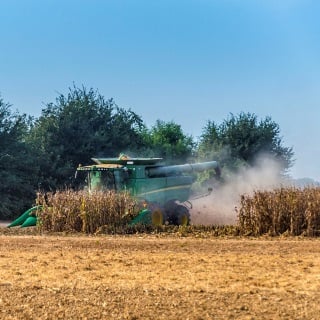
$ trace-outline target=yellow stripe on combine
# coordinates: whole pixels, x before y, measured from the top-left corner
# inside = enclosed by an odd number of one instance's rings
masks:
[[[138,196],[142,196],[154,193],[165,192],[165,191],[181,189],[189,189],[191,185],[190,183],[190,185],[176,186],[169,187],[160,189],[156,189],[148,192],[140,193],[139,192]]]

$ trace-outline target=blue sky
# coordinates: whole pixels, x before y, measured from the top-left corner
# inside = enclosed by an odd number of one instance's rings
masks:
[[[252,112],[262,119],[269,115],[279,125],[284,146],[293,147],[296,161],[291,173],[294,178],[309,177],[320,181],[320,145],[318,141],[320,134],[320,98],[319,94],[320,80],[320,21],[319,16],[320,2],[308,0],[190,0],[177,1],[123,0],[29,0],[0,0],[0,92],[4,101],[11,103],[14,109],[37,117],[46,103],[54,102],[59,93],[65,94],[73,84],[96,89],[106,98],[114,98],[119,107],[130,108],[140,116],[150,128],[157,119],[179,123],[185,133],[198,138],[208,120],[220,123],[232,113]]]

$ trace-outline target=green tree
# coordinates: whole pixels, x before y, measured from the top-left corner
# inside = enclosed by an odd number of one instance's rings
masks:
[[[26,209],[32,205],[35,198],[35,190],[37,186],[37,178],[39,168],[31,146],[26,143],[25,138],[28,134],[31,121],[26,115],[21,115],[12,112],[10,104],[6,103],[0,97],[0,174],[1,178],[0,191],[0,219],[8,219],[13,218],[19,215]]]
[[[42,188],[46,189],[53,188],[53,189],[60,188],[70,185],[76,168],[80,164],[86,164],[91,162],[90,158],[99,156],[110,157],[117,156],[122,150],[134,150],[138,148],[142,138],[140,132],[143,128],[143,123],[139,116],[130,110],[125,110],[117,106],[112,99],[107,100],[100,94],[92,89],[74,87],[69,89],[67,96],[60,94],[54,103],[49,103],[43,111],[41,116],[36,121],[30,135],[30,140],[37,146],[41,153],[42,162],[41,166],[42,178]]]
[[[233,171],[242,166],[251,166],[255,164],[260,155],[267,155],[276,160],[280,165],[282,171],[284,172],[292,166],[293,160],[293,152],[292,148],[284,147],[280,135],[280,127],[269,117],[259,121],[255,114],[241,112],[238,116],[231,114],[229,118],[225,120],[219,125],[212,121],[208,121],[200,138],[198,149],[198,154],[200,158],[214,158],[224,164],[226,168]]]
[[[167,164],[184,162],[191,157],[192,157],[195,144],[192,137],[187,135],[183,133],[181,126],[177,124],[172,121],[168,122],[157,120],[155,125],[150,128],[149,130],[145,130],[144,135],[144,140],[145,144],[148,148],[148,155],[163,158]]]

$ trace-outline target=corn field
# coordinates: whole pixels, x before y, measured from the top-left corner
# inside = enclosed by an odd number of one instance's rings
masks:
[[[64,191],[58,191],[54,193],[38,193],[37,198],[37,204],[44,207],[37,213],[38,217],[38,226],[41,231],[49,231],[58,232],[67,231],[74,232],[95,233],[103,226],[109,226],[112,228],[116,228],[125,224],[133,218],[137,208],[137,203],[126,193],[115,193],[114,191],[90,193],[82,191],[77,191],[68,190]]]
[[[129,223],[139,212],[142,209],[141,204],[134,200],[131,196],[126,193],[116,193],[112,191],[90,193],[83,191],[78,191],[66,190],[53,193],[38,193],[37,197],[36,204],[42,206],[42,209],[37,211],[38,222],[37,227],[39,232],[80,232],[90,234],[128,234],[143,233],[174,234],[179,237],[183,237],[191,235],[198,237],[233,235],[239,234],[237,226],[195,226],[191,225],[187,226],[179,226],[167,225],[159,226],[136,224],[138,225],[130,225]]]
[[[320,236],[320,188],[314,187],[309,187],[302,189],[294,187],[282,187],[269,191],[255,191],[253,195],[242,195],[238,212],[238,221],[240,234],[252,235],[256,236],[265,234],[276,235],[287,234],[295,236],[301,235],[312,236]]]
[[[295,236],[320,236],[320,188],[310,187],[302,189],[294,187],[283,187],[268,191],[256,191],[251,195],[241,194],[239,209],[237,209],[238,219],[236,226],[183,226],[148,226],[138,225],[132,226],[128,224],[142,208],[128,193],[103,192],[87,193],[89,192],[68,190],[51,193],[38,193],[36,204],[43,206],[42,210],[37,211],[38,221],[38,227],[40,231],[59,232],[81,232],[89,234],[109,233],[118,233],[122,234],[146,232],[169,233],[173,232],[183,236],[190,234],[217,235],[250,235],[254,236],[265,235],[277,236],[285,234]]]

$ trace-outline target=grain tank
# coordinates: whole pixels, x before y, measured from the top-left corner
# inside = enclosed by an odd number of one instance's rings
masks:
[[[130,158],[126,156],[122,156],[118,158],[92,158],[95,164],[87,166],[79,166],[76,174],[85,173],[86,179],[86,186],[89,192],[109,190],[120,191],[126,191],[140,202],[144,207],[140,212],[137,217],[132,220],[130,224],[137,224],[139,223],[160,225],[165,223],[179,225],[187,225],[190,221],[190,214],[188,205],[190,196],[192,183],[194,182],[194,173],[209,170],[215,171],[216,175],[220,176],[220,170],[218,162],[214,161],[199,163],[176,165],[166,166],[160,164],[163,158]]]

